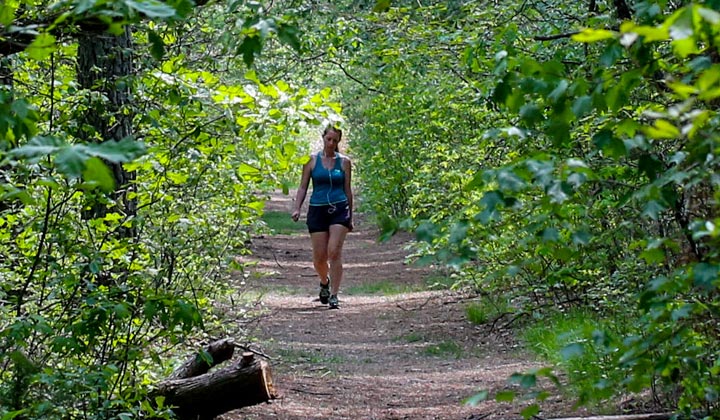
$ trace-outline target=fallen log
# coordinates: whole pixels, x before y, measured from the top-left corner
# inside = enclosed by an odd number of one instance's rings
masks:
[[[189,359],[182,365],[176,369],[166,380],[188,378],[201,375],[207,373],[211,368],[231,359],[234,353],[235,344],[232,339],[228,338],[216,341],[210,343],[197,354]]]
[[[661,413],[654,413],[650,414],[619,415],[589,416],[591,417],[575,417],[559,418],[547,419],[550,420],[667,420],[671,418],[673,414]]]
[[[181,420],[209,420],[228,411],[269,401],[278,397],[272,383],[271,371],[268,362],[255,359],[255,353],[245,352],[239,360],[232,361],[229,365],[210,372],[206,358],[195,356],[174,372],[170,377],[158,384],[152,395],[165,397],[165,405],[172,407],[177,418]],[[234,347],[231,340],[226,343],[216,342],[204,348],[212,357],[213,367],[217,360],[232,357],[232,351],[228,351],[228,342]],[[195,375],[186,377],[181,375]]]

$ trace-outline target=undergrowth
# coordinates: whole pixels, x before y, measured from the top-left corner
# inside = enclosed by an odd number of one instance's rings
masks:
[[[567,376],[569,387],[565,389],[571,395],[592,405],[601,406],[602,402],[613,396],[614,391],[604,386],[622,379],[614,361],[615,355],[613,351],[600,343],[610,334],[615,336],[627,334],[630,328],[622,320],[602,316],[589,310],[574,309],[566,312],[556,311],[533,319],[520,333],[520,339],[525,343],[526,347],[542,359],[552,364]]]

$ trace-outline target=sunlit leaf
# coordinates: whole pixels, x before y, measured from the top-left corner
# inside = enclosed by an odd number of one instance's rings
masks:
[[[533,418],[539,414],[540,412],[540,408],[537,404],[533,404],[521,410],[521,416],[525,419],[529,419]]]
[[[115,188],[115,180],[112,172],[102,160],[96,157],[92,157],[85,161],[85,168],[82,175],[86,183],[89,183],[100,188],[103,192],[112,192]]]
[[[572,39],[578,42],[589,43],[601,41],[614,38],[617,36],[617,33],[609,30],[601,29],[594,29],[590,28],[584,30],[578,34],[572,35]]]
[[[47,59],[57,48],[55,41],[56,41],[55,37],[48,33],[43,32],[38,34],[26,49],[27,54],[33,59],[39,61]]]

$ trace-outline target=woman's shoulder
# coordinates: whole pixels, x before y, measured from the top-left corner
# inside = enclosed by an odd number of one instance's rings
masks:
[[[351,162],[351,160],[349,156],[345,154],[338,152],[337,153],[337,154],[342,161],[345,162]]]

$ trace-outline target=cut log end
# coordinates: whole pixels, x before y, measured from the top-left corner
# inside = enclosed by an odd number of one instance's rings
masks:
[[[155,394],[164,396],[166,404],[174,407],[174,411],[178,419],[212,418],[223,413],[236,409],[271,401],[277,398],[277,393],[274,387],[270,366],[266,361],[258,360],[253,352],[245,352],[240,359],[214,371],[195,376],[183,378],[169,378],[158,385]]]

